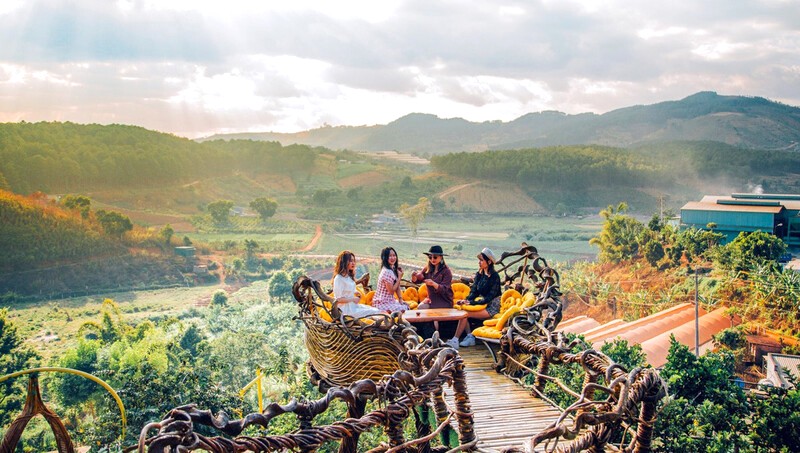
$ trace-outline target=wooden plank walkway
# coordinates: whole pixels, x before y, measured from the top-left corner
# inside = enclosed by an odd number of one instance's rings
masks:
[[[474,428],[479,440],[478,452],[499,452],[508,447],[522,447],[527,440],[557,420],[561,413],[558,409],[541,399],[532,396],[530,392],[502,374],[495,372],[494,364],[487,351],[480,344],[473,347],[461,348],[459,352],[464,360],[471,406],[474,414]]]

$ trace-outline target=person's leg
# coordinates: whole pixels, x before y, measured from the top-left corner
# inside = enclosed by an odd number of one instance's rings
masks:
[[[466,330],[467,334],[464,339],[460,344],[460,345],[465,347],[474,346],[476,341],[474,337],[471,332],[471,328],[469,324],[469,319],[485,319],[489,317],[487,310],[482,310],[477,312],[468,312],[467,317],[459,321],[459,327],[462,327],[460,330]],[[463,321],[463,327],[462,326]]]
[[[460,338],[461,334],[465,331],[466,328],[467,333],[470,333],[468,320],[467,317],[466,317],[459,320],[455,331],[454,336],[456,338]]]

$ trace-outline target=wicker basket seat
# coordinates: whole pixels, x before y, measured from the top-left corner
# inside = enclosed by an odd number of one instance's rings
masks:
[[[379,380],[384,377],[404,368],[401,362],[404,352],[420,343],[416,331],[409,323],[403,320],[400,313],[374,315],[367,317],[355,318],[342,314],[331,297],[323,292],[318,282],[302,276],[294,283],[293,294],[299,305],[299,317],[305,325],[304,341],[309,353],[308,372],[312,382],[322,388],[337,386],[346,386],[363,379]]]

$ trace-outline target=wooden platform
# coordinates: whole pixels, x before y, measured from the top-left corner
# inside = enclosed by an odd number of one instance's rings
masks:
[[[475,423],[474,428],[479,440],[478,451],[485,452],[499,452],[508,447],[522,447],[527,440],[558,419],[560,411],[543,400],[532,396],[530,392],[502,374],[495,372],[494,363],[486,349],[480,346],[459,349],[467,372],[467,384]]]

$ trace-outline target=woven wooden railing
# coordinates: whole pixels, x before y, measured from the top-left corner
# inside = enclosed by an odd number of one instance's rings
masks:
[[[538,446],[546,451],[573,452],[585,451],[602,452],[612,439],[618,439],[620,451],[644,453],[651,451],[652,432],[658,403],[666,394],[666,387],[655,369],[639,368],[629,371],[600,352],[592,349],[581,340],[568,341],[564,335],[557,331],[563,308],[557,272],[531,249],[535,265],[530,274],[533,285],[528,289],[536,293],[536,303],[512,319],[500,340],[497,370],[516,378],[528,372],[534,377],[533,392],[545,399],[544,391],[547,382],[554,382],[557,388],[574,398],[574,402],[565,409],[560,419],[529,440],[529,445],[506,450],[512,452],[533,451]],[[550,374],[551,367],[566,366],[577,363],[583,371],[583,387],[579,390],[573,390]],[[632,433],[629,442],[625,442],[627,433]]]
[[[333,386],[345,386],[362,379],[378,380],[408,366],[402,363],[406,351],[418,346],[419,341],[416,330],[397,313],[375,315],[363,318],[354,318],[343,314],[333,300],[320,287],[319,282],[302,276],[293,284],[293,294],[298,303],[298,317],[305,325],[304,340],[309,353],[308,371],[311,381],[323,391]]]
[[[230,421],[224,413],[217,416],[191,405],[173,409],[162,422],[145,425],[140,437],[137,451],[160,452],[169,451],[252,452],[291,451],[314,452],[325,442],[340,442],[339,452],[357,452],[360,434],[375,427],[383,427],[389,442],[369,451],[373,452],[397,451],[418,452],[471,451],[477,442],[473,430],[473,417],[470,407],[462,361],[454,349],[433,346],[439,340],[433,339],[419,344],[405,353],[404,362],[425,373],[420,374],[399,370],[377,382],[370,379],[361,380],[347,387],[331,387],[322,399],[306,402],[291,401],[288,405],[271,404],[261,413],[250,414],[241,419]],[[239,436],[243,429],[253,425],[268,427],[272,420],[286,414],[293,414],[299,422],[299,430],[288,434],[271,436]],[[347,419],[328,425],[314,425],[314,418],[328,409],[335,399],[347,404]],[[207,437],[194,431],[195,424],[211,427],[228,436]],[[403,424],[410,417],[415,417],[416,437],[409,440],[404,437]],[[454,416],[458,422],[458,445],[449,445],[451,427],[450,422]],[[448,407],[444,398],[444,386],[451,386],[455,397],[455,407]],[[432,427],[427,422],[431,409],[440,425]],[[378,402],[379,409],[364,413],[369,401]],[[442,445],[432,448],[431,441],[437,434],[441,436]],[[154,436],[147,437],[152,430],[158,430]]]
[[[360,433],[382,426],[389,441],[375,448],[371,452],[395,451],[416,452],[472,451],[477,443],[462,359],[455,350],[444,346],[436,334],[432,339],[422,340],[411,325],[398,313],[356,318],[343,315],[331,298],[322,291],[317,281],[302,277],[294,283],[293,292],[299,307],[298,318],[305,324],[305,342],[309,352],[308,372],[313,383],[328,393],[318,401],[300,402],[295,400],[284,406],[273,403],[261,413],[250,414],[239,420],[229,421],[224,413],[216,417],[191,405],[173,409],[162,422],[148,424],[142,431],[137,450],[151,452],[204,450],[215,452],[315,451],[326,442],[339,442],[339,452],[357,453]],[[267,427],[277,417],[290,414],[297,418],[301,429],[285,435],[252,437],[240,435],[243,429],[252,425]],[[333,400],[340,400],[347,404],[347,419],[328,425],[314,425],[314,418],[327,410]],[[198,424],[214,428],[228,437],[207,437],[195,432],[194,426]],[[416,436],[407,440],[403,431],[404,421],[414,416]],[[446,387],[451,387],[455,407],[448,407],[444,397]],[[457,420],[457,445],[451,445],[452,418]],[[365,412],[369,401],[376,402],[379,409]],[[435,415],[437,427],[428,423],[431,410]],[[438,435],[442,444],[434,447],[430,442]],[[151,437],[147,437],[153,429],[159,430]]]

